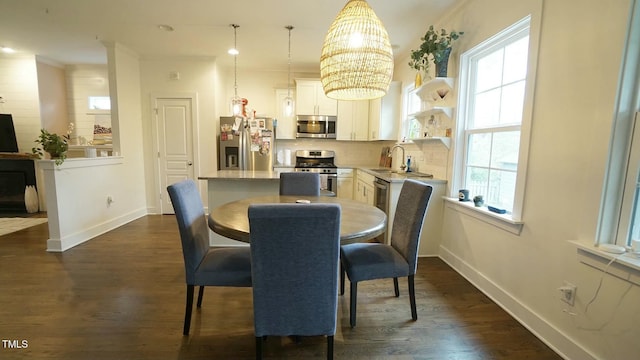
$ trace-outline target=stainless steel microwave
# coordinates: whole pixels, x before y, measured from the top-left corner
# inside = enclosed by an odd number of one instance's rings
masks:
[[[309,115],[297,115],[297,138],[323,138],[336,139],[336,126],[337,116]]]

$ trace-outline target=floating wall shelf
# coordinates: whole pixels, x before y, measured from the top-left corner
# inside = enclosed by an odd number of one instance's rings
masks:
[[[439,142],[441,143],[449,149],[450,148],[451,140],[449,137],[426,137],[422,138],[409,139],[407,140],[416,143],[428,143]]]
[[[446,104],[442,106],[454,106],[453,92],[454,78],[446,77],[437,77],[423,84],[416,92],[423,102],[426,102],[433,105]]]
[[[448,119],[452,119],[452,108],[448,107],[435,107],[430,109],[418,112],[410,115],[410,116],[415,118],[421,121],[424,120],[428,120],[431,116],[444,115]]]

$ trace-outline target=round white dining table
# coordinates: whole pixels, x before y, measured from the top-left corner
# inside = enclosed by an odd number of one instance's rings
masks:
[[[321,196],[317,197],[311,196],[289,196],[271,195],[243,199],[224,204],[213,209],[210,213],[208,219],[209,228],[221,235],[231,239],[249,243],[250,237],[248,214],[248,207],[252,204],[281,203],[294,203],[298,200],[307,200],[313,203],[335,203],[340,204],[341,210],[340,239],[342,244],[368,241],[383,233],[386,229],[387,217],[383,211],[374,206],[353,200],[334,197]],[[299,206],[305,206],[301,202]]]

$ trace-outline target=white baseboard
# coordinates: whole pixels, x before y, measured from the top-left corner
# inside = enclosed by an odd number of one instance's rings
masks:
[[[597,358],[543,318],[538,315],[531,309],[519,301],[476,269],[443,246],[441,246],[439,257],[509,314],[559,355],[565,359],[596,360]]]
[[[47,240],[47,251],[52,252],[62,252],[98,236],[137,219],[147,215],[147,210],[146,209],[140,209],[118,217],[114,218],[79,231],[73,234],[57,239],[51,238]]]

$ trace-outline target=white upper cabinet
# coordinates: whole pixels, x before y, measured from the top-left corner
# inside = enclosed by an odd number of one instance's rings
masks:
[[[398,140],[398,130],[400,125],[401,111],[401,103],[402,99],[401,94],[402,89],[400,81],[395,81],[390,84],[387,94],[381,98],[369,101],[369,123],[368,140]]]
[[[337,129],[336,139],[339,140],[364,141],[368,140],[369,118],[369,107],[370,105],[368,100],[361,100],[359,101],[338,101],[338,114],[336,127]]]
[[[337,116],[337,101],[326,97],[320,80],[314,79],[296,79],[296,114],[301,115],[318,115]]]
[[[382,140],[398,140],[398,129],[400,125],[401,107],[401,82],[392,82],[386,95],[381,98],[372,100],[350,101],[338,101],[337,136],[335,137],[339,140],[365,141]]]

